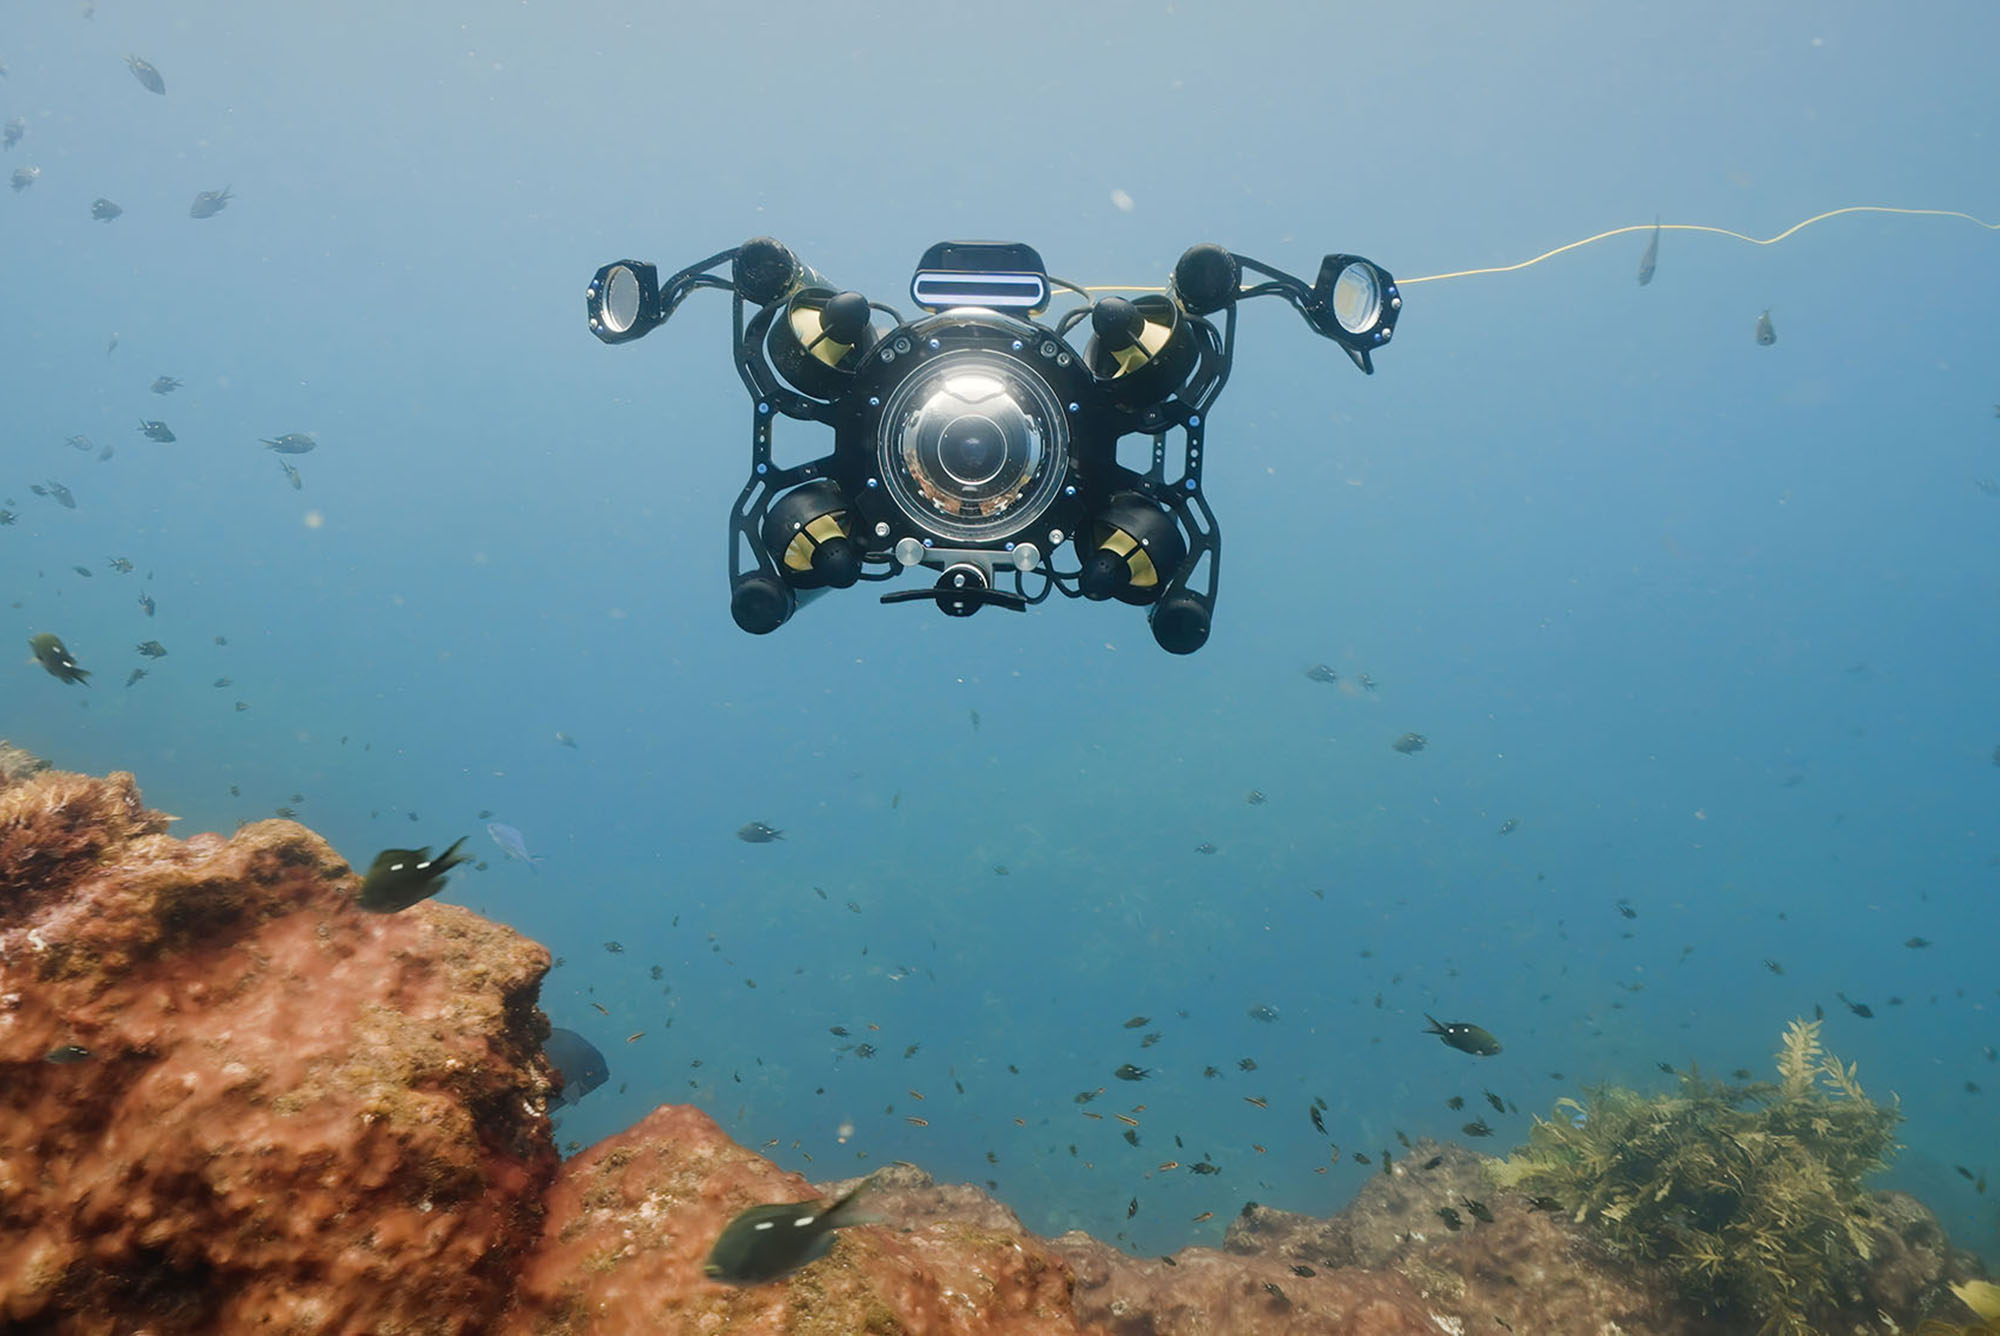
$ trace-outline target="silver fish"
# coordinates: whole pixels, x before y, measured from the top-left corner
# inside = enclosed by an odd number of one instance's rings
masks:
[[[164,81],[158,70],[148,62],[136,56],[128,54],[125,60],[134,77],[149,91],[163,96],[166,91]]]
[[[4,129],[0,129],[0,142],[4,142],[4,148],[10,149],[21,140],[25,132],[26,126],[25,119],[17,116],[6,123]]]
[[[1755,328],[1755,341],[1761,346],[1771,346],[1777,341],[1774,328],[1770,318],[1770,313],[1767,308],[1758,317]]]
[[[301,454],[311,452],[316,446],[316,439],[311,433],[291,432],[274,439],[260,438],[260,444],[280,454]]]
[[[189,210],[189,217],[196,219],[208,219],[222,211],[233,198],[230,187],[226,186],[220,191],[204,191],[197,194]]]
[[[105,221],[112,221],[121,215],[123,211],[121,207],[107,198],[99,197],[93,201],[91,208],[91,215],[94,220]]]
[[[302,490],[302,479],[298,469],[285,460],[279,459],[279,463],[282,470],[289,481],[294,491]]]
[[[41,174],[38,166],[24,166],[16,169],[11,175],[10,180],[11,188],[17,193],[25,190],[36,182]]]
[[[1656,214],[1656,222],[1638,268],[1637,281],[1640,286],[1647,286],[1653,279],[1656,267],[1661,228]]]
[[[508,858],[525,862],[533,872],[541,857],[529,854],[522,832],[506,823],[492,822],[485,827],[491,839],[501,848]]]

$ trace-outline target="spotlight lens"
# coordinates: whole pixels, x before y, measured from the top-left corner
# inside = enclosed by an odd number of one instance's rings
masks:
[[[629,267],[615,266],[606,278],[601,311],[601,320],[607,330],[613,333],[625,333],[633,327],[642,304],[642,288],[637,276]]]
[[[1382,310],[1381,286],[1372,266],[1356,262],[1348,265],[1335,280],[1330,302],[1333,315],[1342,328],[1350,334],[1363,334],[1374,328],[1379,321]]]

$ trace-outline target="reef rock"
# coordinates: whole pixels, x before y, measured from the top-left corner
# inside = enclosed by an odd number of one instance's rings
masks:
[[[0,783],[23,778],[48,768],[48,762],[4,739],[0,739]]]
[[[399,915],[373,916],[354,907],[357,879],[339,856],[305,827],[277,820],[179,842],[165,834],[170,818],[144,808],[130,774],[100,779],[48,770],[0,785],[0,1248],[0,1329],[89,1333],[488,1331],[510,1292],[514,1268],[539,1235],[543,1193],[558,1166],[544,1110],[550,1082],[539,1052],[547,1028],[534,1003],[549,958],[542,948],[461,908],[428,902]]]
[[[669,1106],[565,1163],[550,1196],[548,1226],[542,1246],[522,1267],[517,1309],[500,1329],[504,1336],[617,1336],[668,1331],[842,1333],[876,1332],[1065,1334],[1078,1332],[1068,1267],[1000,1205],[971,1188],[940,1188],[914,1166],[890,1169],[868,1195],[869,1213],[884,1224],[842,1230],[829,1256],[778,1283],[740,1289],[708,1282],[701,1271],[709,1249],[730,1219],[752,1205],[837,1196],[859,1180],[813,1186],[734,1143],[699,1109]]]

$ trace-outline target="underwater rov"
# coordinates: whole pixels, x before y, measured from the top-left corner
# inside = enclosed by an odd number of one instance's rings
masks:
[[[675,273],[662,284],[654,265],[626,259],[602,266],[587,288],[589,329],[606,344],[634,341],[666,321],[693,290],[718,287],[734,293],[735,365],[754,402],[751,473],[730,519],[731,614],[744,631],[766,635],[786,622],[802,600],[922,566],[941,572],[932,587],[884,593],[882,603],[929,600],[949,616],[968,616],[986,606],[1024,610],[1050,593],[1147,607],[1155,641],[1174,654],[1192,653],[1207,641],[1217,590],[1220,530],[1201,492],[1206,416],[1232,369],[1238,302],[1273,294],[1291,303],[1315,332],[1338,343],[1365,374],[1392,334],[1402,301],[1391,275],[1363,257],[1329,254],[1311,284],[1209,243],[1184,252],[1164,293],[1107,298],[1050,278],[1037,251],[1020,243],[948,242],[932,246],[920,260],[909,293],[923,314],[911,320],[857,292],[835,289],[772,238],[757,238]],[[780,415],[833,428],[833,452],[788,469],[772,464],[772,421]],[[1142,471],[1119,464],[1117,446],[1127,436],[1151,439],[1151,465]],[[1051,323],[1038,322],[1059,286],[1082,300]],[[1068,337],[1088,319],[1089,334],[1080,351]],[[1073,547],[1075,569],[1057,569],[1058,552]],[[1245,269],[1265,280],[1245,287]]]

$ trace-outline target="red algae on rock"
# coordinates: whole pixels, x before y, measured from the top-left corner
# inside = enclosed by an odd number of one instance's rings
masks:
[[[0,787],[0,1259],[0,1324],[76,1332],[485,1331],[507,1298],[514,1266],[539,1233],[542,1193],[558,1165],[543,1109],[549,1082],[538,1054],[546,1025],[533,1003],[549,957],[541,947],[455,906],[429,905],[386,919],[354,908],[355,879],[341,858],[306,828],[277,820],[181,842],[164,835],[168,819],[144,808],[130,775],[93,778],[48,770]]]
[[[542,1247],[522,1270],[518,1309],[500,1329],[507,1336],[618,1335],[667,1331],[827,1333],[1019,1333],[1024,1336],[1078,1332],[1068,1267],[985,1195],[935,1187],[921,1171],[900,1166],[883,1173],[868,1198],[868,1213],[885,1223],[841,1230],[831,1254],[780,1282],[741,1289],[708,1282],[701,1271],[707,1252],[730,1219],[751,1205],[837,1196],[853,1182],[813,1187],[732,1142],[704,1113],[689,1107],[662,1107],[634,1127],[566,1162],[550,1196],[548,1228]]]

